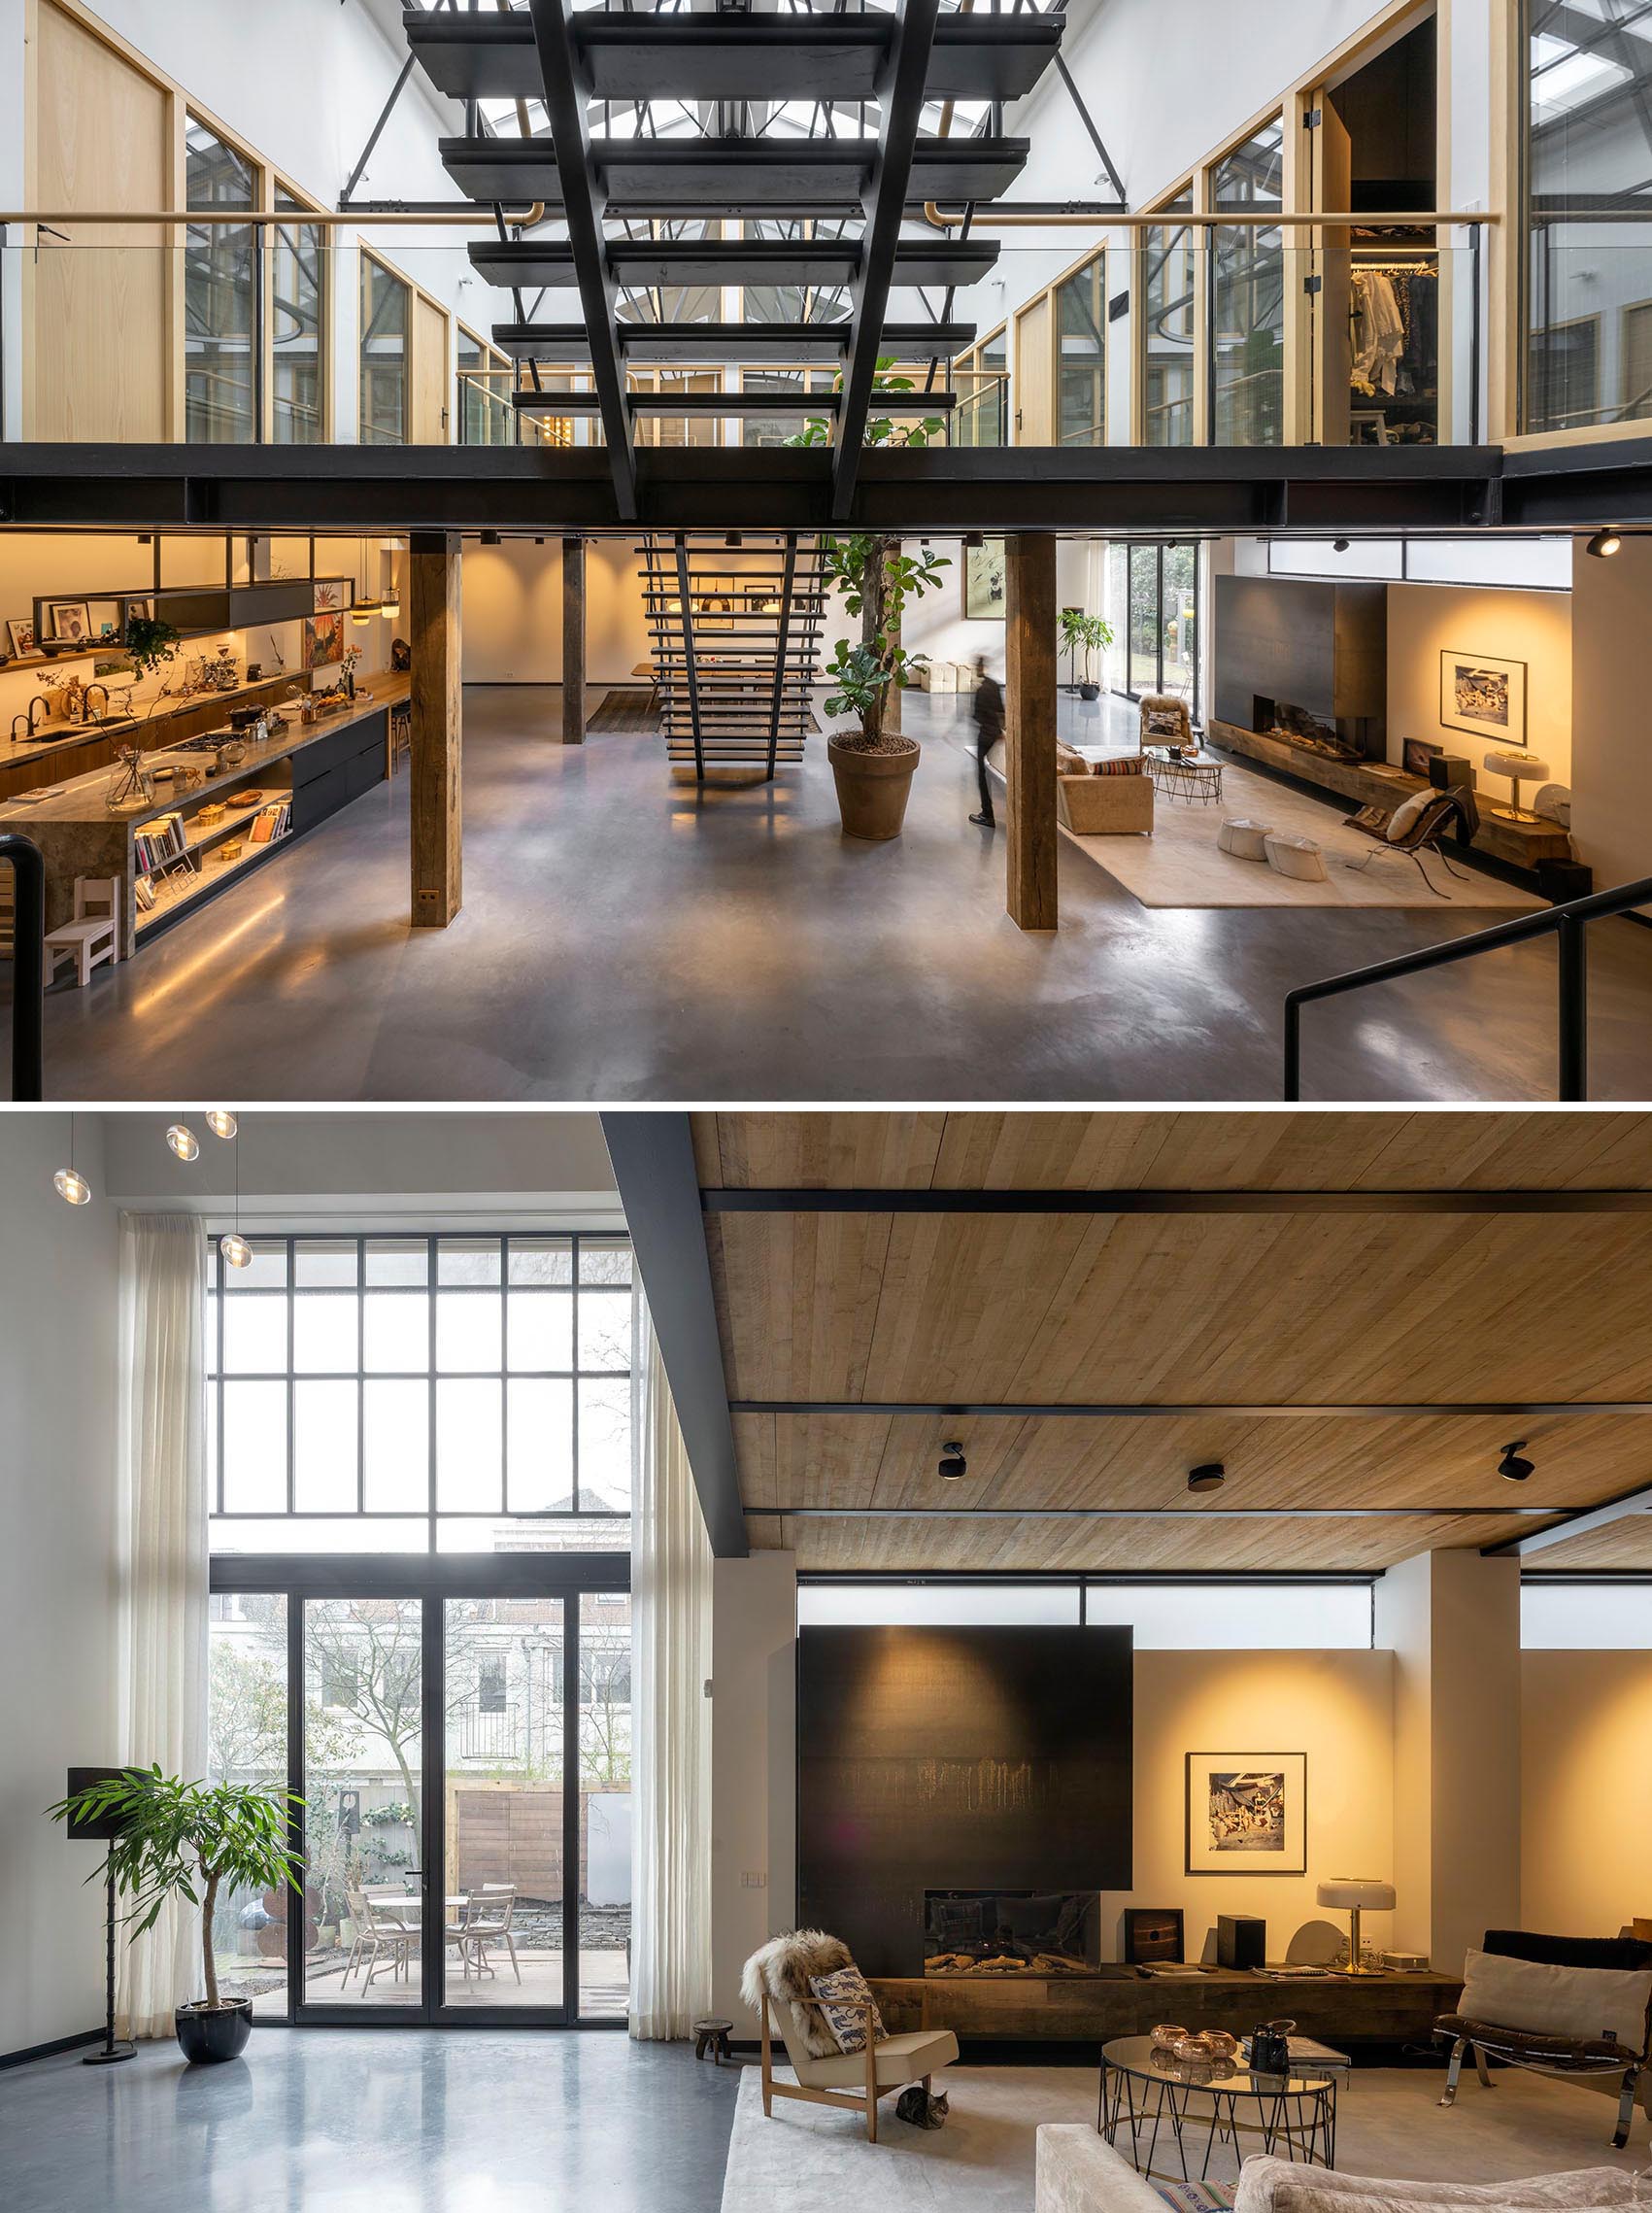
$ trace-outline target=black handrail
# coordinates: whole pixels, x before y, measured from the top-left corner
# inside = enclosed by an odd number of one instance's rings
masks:
[[[1569,1103],[1587,1099],[1587,924],[1652,904],[1652,877],[1478,931],[1454,941],[1396,957],[1291,991],[1285,1000],[1284,1100],[1296,1104],[1300,1098],[1300,1009],[1304,1004],[1368,985],[1436,969],[1497,948],[1553,935],[1558,937],[1559,1100]]]
[[[40,1101],[43,1096],[45,948],[45,865],[41,850],[20,834],[0,833],[0,863],[10,862],[14,876],[13,954],[14,966],[12,1099],[16,1103]]]

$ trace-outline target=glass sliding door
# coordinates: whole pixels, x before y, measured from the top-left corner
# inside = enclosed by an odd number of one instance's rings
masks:
[[[573,2005],[566,1928],[568,1854],[566,1607],[562,1598],[448,1599],[444,1609],[444,1719],[443,1850],[446,1907],[442,2000],[445,2007],[476,2012],[531,2006],[567,2016]]]
[[[285,1594],[215,1593],[209,1602],[208,1762],[211,1780],[283,1793],[288,1787],[288,1605]],[[290,1983],[288,1960],[290,1890],[220,1890],[214,1918],[213,1944],[220,1991],[225,1997],[251,1997],[263,2018],[284,2014]]]
[[[328,1597],[302,1599],[303,1722],[302,1745],[305,1864],[302,2006],[359,2007],[392,2011],[422,2007],[423,1914],[441,1910],[442,1889],[424,1882],[423,1826],[424,1720],[423,1601],[413,1597]]]
[[[1126,608],[1126,691],[1135,698],[1149,692],[1168,693],[1186,699],[1194,722],[1200,720],[1199,626],[1200,576],[1198,547],[1192,543],[1113,545],[1109,549],[1109,605]]]
[[[1130,546],[1127,678],[1128,689],[1132,696],[1159,690],[1159,603],[1158,546],[1149,544]]]
[[[631,1894],[631,1620],[628,1591],[583,1593],[580,1603],[578,1744],[579,1755],[578,2014],[585,2020],[625,2020],[628,2009]]]

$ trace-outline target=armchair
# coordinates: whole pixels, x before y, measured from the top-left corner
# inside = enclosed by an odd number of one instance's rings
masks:
[[[759,2018],[761,2098],[765,2117],[772,2118],[776,2096],[864,2112],[868,2142],[878,2141],[878,2099],[918,2082],[928,2090],[931,2075],[959,2058],[958,2040],[950,2030],[912,2031],[873,2040],[877,2023],[875,2001],[835,1997],[830,2005],[806,1993],[808,1975],[853,1964],[841,1943],[813,1930],[774,1939],[745,1963],[741,1994]],[[859,2012],[865,2031],[862,2049],[852,2052],[837,2051],[828,2014]],[[777,2026],[795,2084],[775,2079],[772,2043]]]
[[[1138,749],[1144,751],[1150,745],[1175,744],[1192,746],[1194,742],[1193,725],[1187,701],[1178,696],[1154,693],[1141,695],[1138,736]]]

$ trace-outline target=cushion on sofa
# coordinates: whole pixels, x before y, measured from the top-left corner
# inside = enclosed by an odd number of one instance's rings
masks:
[[[1455,2184],[1433,2179],[1365,2177],[1261,2156],[1244,2160],[1234,2201],[1235,2213],[1387,2213],[1398,2207],[1509,2209],[1509,2213],[1540,2208],[1589,2209],[1635,2203],[1633,2173],[1599,2167],[1560,2172],[1498,2183]]]
[[[1123,776],[1139,775],[1145,772],[1146,764],[1138,754],[1106,756],[1093,760],[1090,764],[1091,773],[1098,775]]]
[[[1227,2213],[1234,2204],[1235,2183],[1207,2180],[1178,2181],[1155,2179],[1154,2188],[1161,2199],[1176,2213]]]
[[[1092,772],[1092,762],[1083,754],[1058,739],[1056,748],[1058,775],[1084,775]]]
[[[1470,1948],[1467,1956],[1464,1991],[1456,2010],[1463,2019],[1578,2039],[1615,2038],[1631,2056],[1642,2052],[1646,2046],[1648,2008],[1652,2003],[1652,1972],[1542,1964]]]
[[[1403,838],[1426,808],[1433,802],[1437,795],[1431,787],[1426,787],[1402,800],[1390,816],[1386,832],[1387,841],[1398,842]]]

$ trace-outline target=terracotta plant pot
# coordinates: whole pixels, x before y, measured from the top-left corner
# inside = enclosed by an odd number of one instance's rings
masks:
[[[887,841],[900,834],[913,774],[921,756],[921,747],[912,740],[898,753],[865,753],[830,735],[826,746],[835,783],[843,834],[872,841]]]
[[[247,1997],[223,2001],[216,2011],[198,2003],[180,2006],[175,2010],[175,2031],[185,2060],[193,2064],[217,2064],[238,2058],[249,2040],[253,2022],[253,2001]]]

